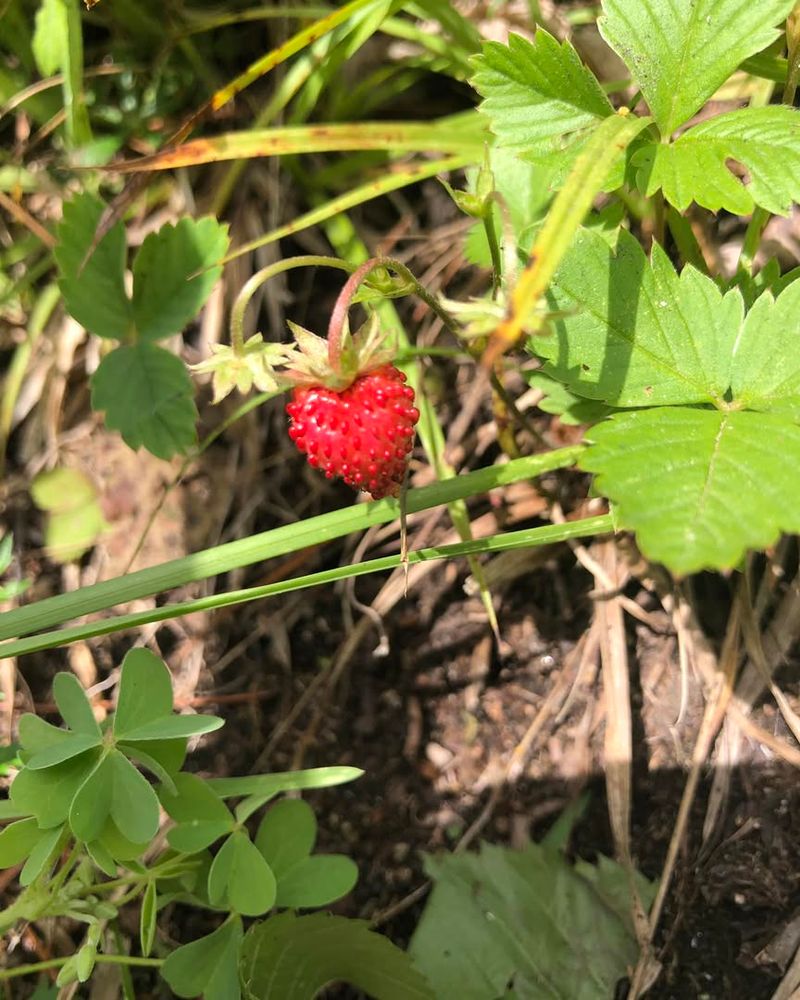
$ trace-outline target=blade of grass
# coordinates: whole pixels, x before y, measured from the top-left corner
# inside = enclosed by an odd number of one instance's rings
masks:
[[[229,592],[140,612],[62,629],[0,645],[0,658],[15,657],[165,620],[170,620],[200,611],[210,611],[373,573],[395,569],[401,564],[402,556],[397,554],[354,564],[350,564],[276,583]],[[613,530],[613,517],[608,514],[575,521],[501,533],[494,536],[408,552],[409,565],[427,561],[461,557],[552,544],[569,539],[607,533]]]
[[[535,311],[577,230],[604,184],[613,166],[625,153],[631,141],[652,122],[650,118],[619,113],[605,119],[599,124],[572,168],[563,187],[555,199],[540,230],[530,254],[529,262],[512,293],[508,317],[496,328],[484,355],[484,365],[490,369],[500,355],[517,343],[524,333],[534,333],[543,319],[535,317]]]
[[[117,578],[92,585],[67,594],[58,595],[6,613],[0,619],[0,639],[24,636],[83,615],[110,608],[117,604],[155,595],[167,590],[336,538],[396,519],[399,515],[399,506],[396,500],[385,499],[361,504],[314,517],[206,550]],[[574,464],[583,450],[583,446],[572,446],[547,453],[516,460],[505,465],[488,467],[445,482],[409,492],[407,498],[408,512],[420,511]]]
[[[406,122],[369,122],[302,125],[249,130],[193,140],[152,155],[112,164],[106,169],[123,174],[157,170],[166,170],[215,162],[316,152],[340,152],[358,150],[375,150],[399,153],[403,152],[434,151],[481,155],[488,138],[476,113],[474,119],[475,128],[471,128],[462,119],[455,123],[440,120],[428,123]]]

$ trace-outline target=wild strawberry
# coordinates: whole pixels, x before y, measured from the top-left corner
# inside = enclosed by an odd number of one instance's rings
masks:
[[[328,478],[339,476],[348,484],[371,494],[374,499],[398,495],[413,442],[414,428],[420,414],[413,404],[415,391],[406,384],[406,376],[392,365],[385,365],[355,379],[349,387],[338,392],[323,386],[295,388],[287,410],[292,420],[289,435],[301,451],[307,454],[310,466],[322,469]]]
[[[351,486],[369,493],[376,499],[399,494],[419,415],[414,405],[414,390],[406,384],[406,376],[390,363],[393,352],[387,349],[374,317],[352,337],[346,330],[337,366],[330,365],[328,342],[303,329],[291,324],[296,340],[296,347],[283,374],[286,381],[294,384],[292,398],[286,408],[291,419],[290,436],[300,450],[308,456],[309,465],[323,470],[328,478],[340,477]]]

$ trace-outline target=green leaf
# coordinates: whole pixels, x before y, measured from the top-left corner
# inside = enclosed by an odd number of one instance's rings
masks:
[[[723,400],[729,387],[732,350],[743,319],[743,301],[737,289],[723,295],[713,281],[687,265],[679,277],[659,244],[654,244],[650,263],[635,238],[621,230],[615,254],[600,234],[582,229],[565,256],[548,293],[548,303],[561,317],[550,321],[544,332],[529,340],[529,346],[548,361],[546,371],[577,395],[623,407],[694,403]]]
[[[724,209],[738,215],[751,214],[756,204],[774,214],[789,215],[792,203],[800,198],[800,111],[784,106],[742,108],[695,124],[671,144],[653,143],[633,155],[632,164],[637,170],[637,184],[649,197],[661,188],[667,200],[682,212],[693,201],[712,211]],[[749,180],[746,186],[729,168],[730,161],[737,161],[748,169]]]
[[[197,853],[232,830],[234,823],[233,817],[218,795],[212,790],[208,783],[196,775],[185,773],[175,775],[176,795],[162,788],[160,798],[164,808],[177,825],[168,832],[167,840],[174,849],[183,853]]]
[[[734,400],[746,408],[758,410],[783,410],[800,417],[800,283],[793,283],[775,299],[768,293],[760,296],[748,313],[741,333],[735,345],[731,377],[731,389]]]
[[[158,908],[156,884],[151,880],[147,884],[142,900],[140,915],[140,943],[142,955],[146,957],[151,953],[155,937]]]
[[[277,891],[275,906],[291,908],[317,908],[326,906],[348,894],[354,887],[358,879],[358,867],[351,859],[343,855],[331,855],[319,854],[305,858],[277,877]]]
[[[283,799],[269,809],[259,825],[255,841],[256,846],[263,856],[278,879],[296,864],[309,856],[313,849],[317,833],[317,822],[312,808],[303,799]]]
[[[69,739],[72,734],[51,724],[31,713],[26,713],[21,716],[18,729],[20,744],[28,754],[34,754],[58,745]]]
[[[221,728],[224,724],[224,720],[218,717],[202,715],[175,715],[157,719],[135,729],[126,732],[126,739],[133,742],[140,741],[145,742],[170,740],[208,733]]]
[[[193,386],[187,370],[179,358],[157,346],[145,342],[130,346],[119,347],[104,358],[91,379],[93,409],[105,412],[106,425],[111,429],[118,430],[129,447],[135,450],[143,446],[158,458],[167,459],[178,453],[184,453],[195,440],[195,421],[197,414],[193,399]]]
[[[243,934],[241,919],[234,917],[223,924],[213,933],[181,947],[170,953],[161,969],[161,974],[175,995],[182,998],[191,998],[202,994],[208,1000],[238,1000],[240,995],[238,970],[239,952]]]
[[[135,843],[149,841],[157,833],[159,824],[159,804],[158,799],[152,787],[136,768],[117,750],[113,750],[109,755],[113,771],[113,790],[110,811],[111,816],[118,828]]]
[[[127,652],[122,664],[117,705],[113,723],[114,736],[118,740],[126,739],[129,732],[170,715],[173,708],[173,696],[171,676],[163,661],[150,651],[141,647]]]
[[[639,546],[650,559],[665,563],[674,573],[685,574],[708,568],[736,567],[747,549],[762,550],[776,541],[780,531],[800,532],[800,512],[796,500],[800,487],[800,427],[780,413],[726,412],[676,407],[617,414],[588,433],[592,445],[579,464],[597,475],[597,488],[617,504],[619,525],[636,531]]]
[[[85,843],[85,848],[90,858],[99,869],[110,878],[116,878],[118,870],[116,861],[100,839]]]
[[[236,831],[227,838],[214,859],[208,877],[208,897],[213,906],[224,907],[246,916],[258,916],[263,914],[275,904],[276,884],[275,877],[262,855],[243,831]]]
[[[377,1000],[438,1000],[438,995],[432,991],[409,957],[386,938],[370,930],[367,922],[322,914],[316,914],[299,917],[288,911],[250,927],[243,944],[240,969],[244,995],[249,1000],[261,1000],[265,997],[279,997],[283,1000],[312,1000],[326,985],[341,981],[351,984]]]
[[[418,968],[427,975],[438,1000],[476,1000],[503,996],[512,982],[515,997],[564,997],[573,1000],[609,1000],[618,981],[638,958],[637,938],[591,883],[572,868],[559,851],[532,844],[519,851],[484,844],[479,854],[466,853],[427,859],[426,868],[436,883],[411,942],[410,952]],[[624,893],[629,875],[619,866],[614,866],[616,879]]]
[[[43,872],[63,833],[63,826],[47,830],[37,841],[32,848],[19,876],[19,883],[23,888],[29,885]]]
[[[113,859],[120,862],[130,862],[140,857],[149,845],[149,841],[136,843],[121,833],[113,820],[109,817],[98,841]]]
[[[101,736],[82,733],[69,733],[66,738],[53,745],[34,754],[26,761],[26,768],[30,770],[37,770],[49,768],[85,753],[89,750],[99,746],[101,742]]]
[[[53,683],[53,695],[60,712],[64,720],[73,731],[90,735],[101,736],[101,731],[85,693],[84,689],[74,674],[66,672],[59,672],[55,677]]]
[[[187,751],[187,739],[152,740],[140,745],[136,742],[125,739],[119,747],[125,752],[130,751],[132,756],[143,753],[155,760],[173,779],[180,770],[185,760]]]
[[[19,864],[28,856],[37,842],[47,832],[40,829],[35,818],[29,817],[10,824],[0,832],[0,868],[7,868]]]
[[[45,770],[31,770],[26,768],[19,772],[11,786],[10,797],[15,806],[24,812],[36,816],[41,828],[48,828],[62,824],[67,818],[73,798],[97,763],[100,751],[96,750]]]
[[[47,77],[55,75],[65,64],[68,26],[66,0],[43,0],[35,16],[35,27],[31,44],[36,66],[42,76]]]
[[[88,776],[75,795],[72,801],[69,816],[70,827],[76,838],[85,841],[93,841],[100,835],[110,814],[113,791],[114,773],[110,757],[105,755]]]
[[[545,413],[557,415],[563,424],[572,425],[595,423],[609,415],[610,407],[597,400],[581,398],[542,370],[524,374],[530,388],[538,390],[544,394],[536,405]]]
[[[161,764],[157,759],[151,756],[143,749],[141,744],[125,743],[118,743],[117,748],[129,759],[148,770],[157,780],[171,791],[176,790],[172,776]]]
[[[94,486],[86,475],[75,469],[59,468],[44,472],[35,477],[31,486],[31,495],[39,508],[48,512],[45,530],[45,540],[48,556],[62,562],[68,562],[79,558],[93,546],[107,525]]]
[[[228,245],[227,227],[209,216],[198,220],[183,218],[175,225],[166,225],[146,238],[134,262],[133,310],[138,335],[145,340],[156,340],[182,331],[201,309],[221,273],[221,268],[213,265],[225,255]]]
[[[266,795],[273,796],[285,791],[330,787],[356,780],[364,774],[363,770],[348,766],[330,766],[296,771],[228,778],[210,779],[207,784],[222,798],[250,795]]]
[[[508,46],[491,41],[484,45],[483,54],[473,60],[477,68],[472,83],[484,99],[480,109],[488,117],[499,144],[533,161],[558,160],[568,162],[576,156],[588,132],[604,118],[612,115],[613,109],[593,74],[581,62],[569,41],[560,43],[540,26],[532,43],[517,35],[509,35]]]
[[[124,277],[126,246],[124,229],[120,223],[115,224],[101,241],[82,269],[82,265],[94,238],[104,206],[100,200],[89,194],[83,194],[64,205],[63,218],[57,232],[58,242],[54,254],[61,276],[59,284],[68,311],[85,328],[98,336],[121,340],[127,339],[131,332],[133,323],[131,303],[125,292]]]
[[[780,35],[777,27],[793,8],[794,0],[762,0],[758,3],[744,4],[739,0],[603,0],[604,15],[597,21],[601,34],[629,67],[645,98],[663,136],[668,136],[694,114],[728,78],[742,61],[769,46]]]

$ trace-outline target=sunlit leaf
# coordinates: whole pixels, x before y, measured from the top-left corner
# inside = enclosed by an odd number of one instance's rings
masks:
[[[663,135],[667,136],[691,117],[747,57],[760,52],[779,36],[778,26],[794,7],[794,0],[763,0],[750,4],[735,0],[603,0],[603,15],[597,23],[602,35],[626,63],[639,86]]]
[[[800,508],[795,501],[800,491],[800,426],[783,414],[670,407],[620,413],[593,428],[587,435],[592,443],[580,465],[597,475],[597,489],[616,503],[620,526],[635,530],[640,548],[651,559],[665,564],[680,575],[706,568],[734,568],[748,549],[761,550],[776,542],[780,531],[800,532]]]
[[[792,204],[800,199],[800,111],[784,106],[744,108],[705,120],[690,128],[672,143],[652,143],[635,154],[633,161],[639,186],[649,197],[661,188],[666,199],[681,211],[694,202],[712,211],[724,209],[735,214],[747,215],[758,205],[775,214],[788,215]],[[733,160],[747,168],[749,178],[746,184],[728,166]]]

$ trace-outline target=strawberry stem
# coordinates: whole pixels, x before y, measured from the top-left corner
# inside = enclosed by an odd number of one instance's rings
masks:
[[[336,373],[341,373],[342,338],[345,324],[351,303],[360,285],[371,272],[383,268],[392,270],[410,286],[409,291],[417,296],[439,317],[450,332],[458,337],[458,328],[455,320],[438,301],[416,278],[406,266],[393,258],[383,257],[375,257],[361,264],[350,276],[340,292],[331,314],[328,330],[328,356],[331,369]]]
[[[352,265],[336,257],[313,255],[304,255],[284,259],[263,268],[251,276],[241,289],[234,303],[231,313],[230,328],[231,342],[235,355],[243,356],[245,352],[244,333],[244,321],[247,308],[255,292],[269,279],[281,273],[298,267],[325,266],[347,271],[352,271]]]

